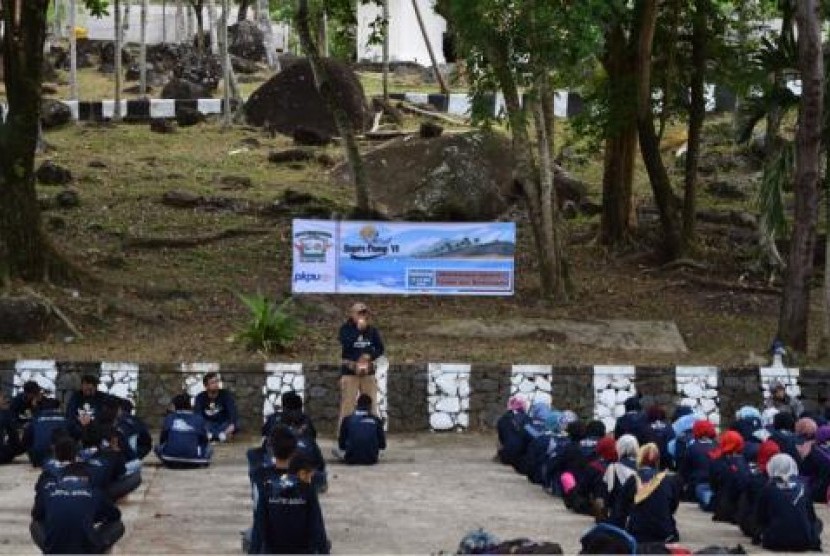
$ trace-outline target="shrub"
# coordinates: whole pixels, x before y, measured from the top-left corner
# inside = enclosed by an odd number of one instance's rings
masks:
[[[238,294],[240,299],[250,311],[250,319],[234,337],[236,341],[245,344],[246,348],[250,350],[271,354],[283,352],[293,341],[298,331],[297,319],[286,310],[291,301],[291,297],[278,304],[273,303],[264,295],[259,293],[250,295]]]

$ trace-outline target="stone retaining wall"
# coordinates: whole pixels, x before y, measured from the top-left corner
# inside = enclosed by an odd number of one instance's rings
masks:
[[[387,425],[390,432],[492,430],[511,395],[521,394],[531,401],[552,401],[555,408],[575,410],[584,419],[601,418],[610,430],[623,411],[622,402],[635,392],[642,396],[643,407],[659,402],[670,415],[678,404],[694,406],[716,424],[728,424],[741,404],[762,405],[765,391],[762,386],[774,380],[791,381],[791,391],[799,391],[808,411],[823,408],[830,397],[830,372],[817,369],[752,368],[599,366],[591,367],[557,367],[553,365],[497,365],[453,363],[426,363],[390,366],[385,392]],[[339,403],[339,365],[322,363],[220,364],[216,363],[140,364],[125,362],[67,362],[40,360],[0,361],[0,386],[9,395],[19,391],[26,380],[35,380],[65,403],[70,392],[78,388],[83,374],[93,374],[102,378],[99,388],[135,401],[137,413],[155,428],[161,421],[172,396],[185,391],[195,396],[201,390],[204,373],[215,370],[219,372],[226,387],[235,393],[243,428],[255,433],[265,417],[277,408],[281,393],[295,389],[303,398],[321,433],[332,434],[336,431]]]

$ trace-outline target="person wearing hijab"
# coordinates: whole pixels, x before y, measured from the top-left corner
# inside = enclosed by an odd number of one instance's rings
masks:
[[[677,471],[679,466],[679,462],[684,458],[688,446],[693,440],[692,428],[695,422],[706,417],[694,413],[693,409],[687,406],[679,406],[675,409],[672,427],[674,434],[674,438],[668,442],[667,448],[670,458],[671,469]]]
[[[588,462],[583,482],[579,486],[583,494],[587,498],[590,515],[594,516],[597,522],[603,521],[608,518],[606,502],[608,493],[604,478],[608,466],[618,461],[616,443],[612,435],[603,436],[598,440],[594,455]]]
[[[636,460],[639,449],[639,443],[634,435],[624,435],[616,441],[617,461],[608,464],[603,478],[605,505],[609,512],[608,522],[618,527],[625,528],[625,521],[619,521],[625,514],[614,508],[619,508],[623,502],[621,496],[625,484],[636,473]]]
[[[527,447],[526,438],[523,433],[524,427],[531,420],[527,414],[527,404],[523,397],[515,396],[508,401],[507,411],[499,419],[497,423],[498,442],[497,457],[502,464],[518,467]]]
[[[625,529],[636,539],[637,543],[671,543],[679,541],[680,537],[674,516],[680,501],[680,492],[675,476],[659,469],[659,449],[655,443],[649,443],[639,449],[636,473],[627,480],[620,495],[619,503],[615,506],[612,521],[616,523],[625,523]]]
[[[713,491],[712,508],[714,513],[713,520],[733,523],[737,523],[738,502],[740,494],[745,489],[749,476],[749,467],[743,454],[744,450],[744,438],[737,432],[729,429],[721,435],[718,447],[711,451],[709,455],[712,459],[710,470],[710,483]]]
[[[808,456],[813,446],[818,428],[816,421],[809,417],[801,417],[795,424],[795,440],[796,446],[801,462]]]
[[[809,451],[802,461],[801,472],[802,476],[806,477],[809,483],[813,501],[820,503],[830,503],[830,425],[823,425],[815,432]]]
[[[667,423],[667,418],[665,409],[657,405],[653,405],[646,410],[646,416],[648,424],[648,433],[647,431],[648,442],[652,442],[656,444],[660,451],[661,468],[666,469],[673,465],[668,449],[669,442],[675,438],[675,433],[673,427]]]
[[[632,396],[624,401],[625,413],[617,419],[614,431],[614,435],[617,439],[626,434],[630,434],[636,437],[639,443],[644,443],[647,439],[649,429],[647,420],[643,412],[640,400],[638,396]]]
[[[797,446],[797,438],[795,434],[795,420],[793,416],[790,412],[781,411],[774,416],[772,428],[770,430],[770,438],[778,444],[781,452],[790,455],[798,465],[801,459]]]
[[[712,492],[710,484],[711,453],[717,446],[715,442],[716,432],[713,424],[706,419],[700,419],[695,422],[692,428],[693,440],[688,446],[682,459],[678,461],[678,468],[683,487],[683,499],[687,501],[697,501],[703,511],[710,511]]]
[[[749,462],[749,474],[743,492],[739,495],[736,516],[737,523],[742,532],[757,544],[760,534],[757,523],[757,503],[760,493],[769,480],[767,472],[767,462],[775,455],[779,454],[780,450],[777,444],[770,440],[765,440],[759,447],[756,461]]]
[[[781,453],[771,458],[767,466],[770,480],[762,489],[758,502],[758,523],[761,543],[764,548],[775,551],[785,552],[821,550],[821,541],[820,537],[822,525],[816,516],[812,501],[805,485],[798,477],[798,467],[796,462],[789,454]]]
[[[546,425],[547,420],[553,411],[547,403],[536,402],[531,405],[529,413],[529,422],[525,424],[522,433],[527,447],[517,470],[535,484],[541,484],[543,480],[543,471],[548,447],[550,443],[551,434]]]
[[[743,406],[735,413],[735,421],[731,428],[740,433],[744,441],[744,450],[743,454],[747,462],[757,460],[757,453],[764,435],[758,433],[763,430],[760,410],[752,406]]]

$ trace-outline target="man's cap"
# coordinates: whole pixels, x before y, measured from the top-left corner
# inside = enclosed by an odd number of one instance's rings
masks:
[[[366,304],[361,302],[358,302],[353,304],[350,311],[351,311],[351,313],[370,312]]]

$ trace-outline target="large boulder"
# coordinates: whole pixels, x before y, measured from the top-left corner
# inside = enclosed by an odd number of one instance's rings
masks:
[[[315,86],[309,62],[305,59],[289,66],[260,87],[250,97],[244,108],[247,119],[252,125],[265,126],[274,131],[292,136],[298,125],[308,129],[313,129],[322,134],[334,135],[338,134],[333,117],[325,105]],[[370,119],[370,114],[362,86],[354,71],[345,63],[331,59],[325,59],[324,64],[340,102],[345,109],[356,131],[360,132],[366,129]]]
[[[103,73],[113,73],[115,68],[115,46],[113,42],[105,42],[100,50],[100,64],[99,71]],[[126,68],[132,63],[132,56],[128,50],[122,47],[121,54],[122,67]]]
[[[393,219],[472,221],[494,219],[508,210],[516,198],[512,175],[512,158],[510,141],[501,134],[477,131],[471,133],[451,135],[426,139],[418,137],[398,138],[364,156],[364,162],[372,198],[380,212]],[[333,170],[334,176],[345,185],[350,183],[349,167],[344,164]]]
[[[207,52],[187,51],[180,58],[173,70],[173,76],[178,79],[184,80],[199,85],[209,92],[215,91],[222,77],[222,66],[219,57]]]
[[[43,340],[48,328],[49,312],[45,306],[32,298],[24,297],[1,297],[0,302],[0,343],[15,343],[34,342]]]
[[[71,110],[67,105],[60,101],[55,99],[43,99],[41,103],[41,113],[40,118],[42,127],[46,130],[56,128],[64,125],[68,123],[72,120],[72,114]]]
[[[174,78],[167,83],[162,90],[160,98],[167,99],[192,100],[210,97],[209,93],[203,86],[181,79]]]
[[[46,160],[40,165],[35,174],[38,183],[42,185],[65,185],[71,183],[73,178],[70,170],[50,160]]]
[[[266,51],[264,35],[255,22],[247,20],[245,20],[228,27],[228,49],[230,53],[241,58],[255,62],[266,61]]]

